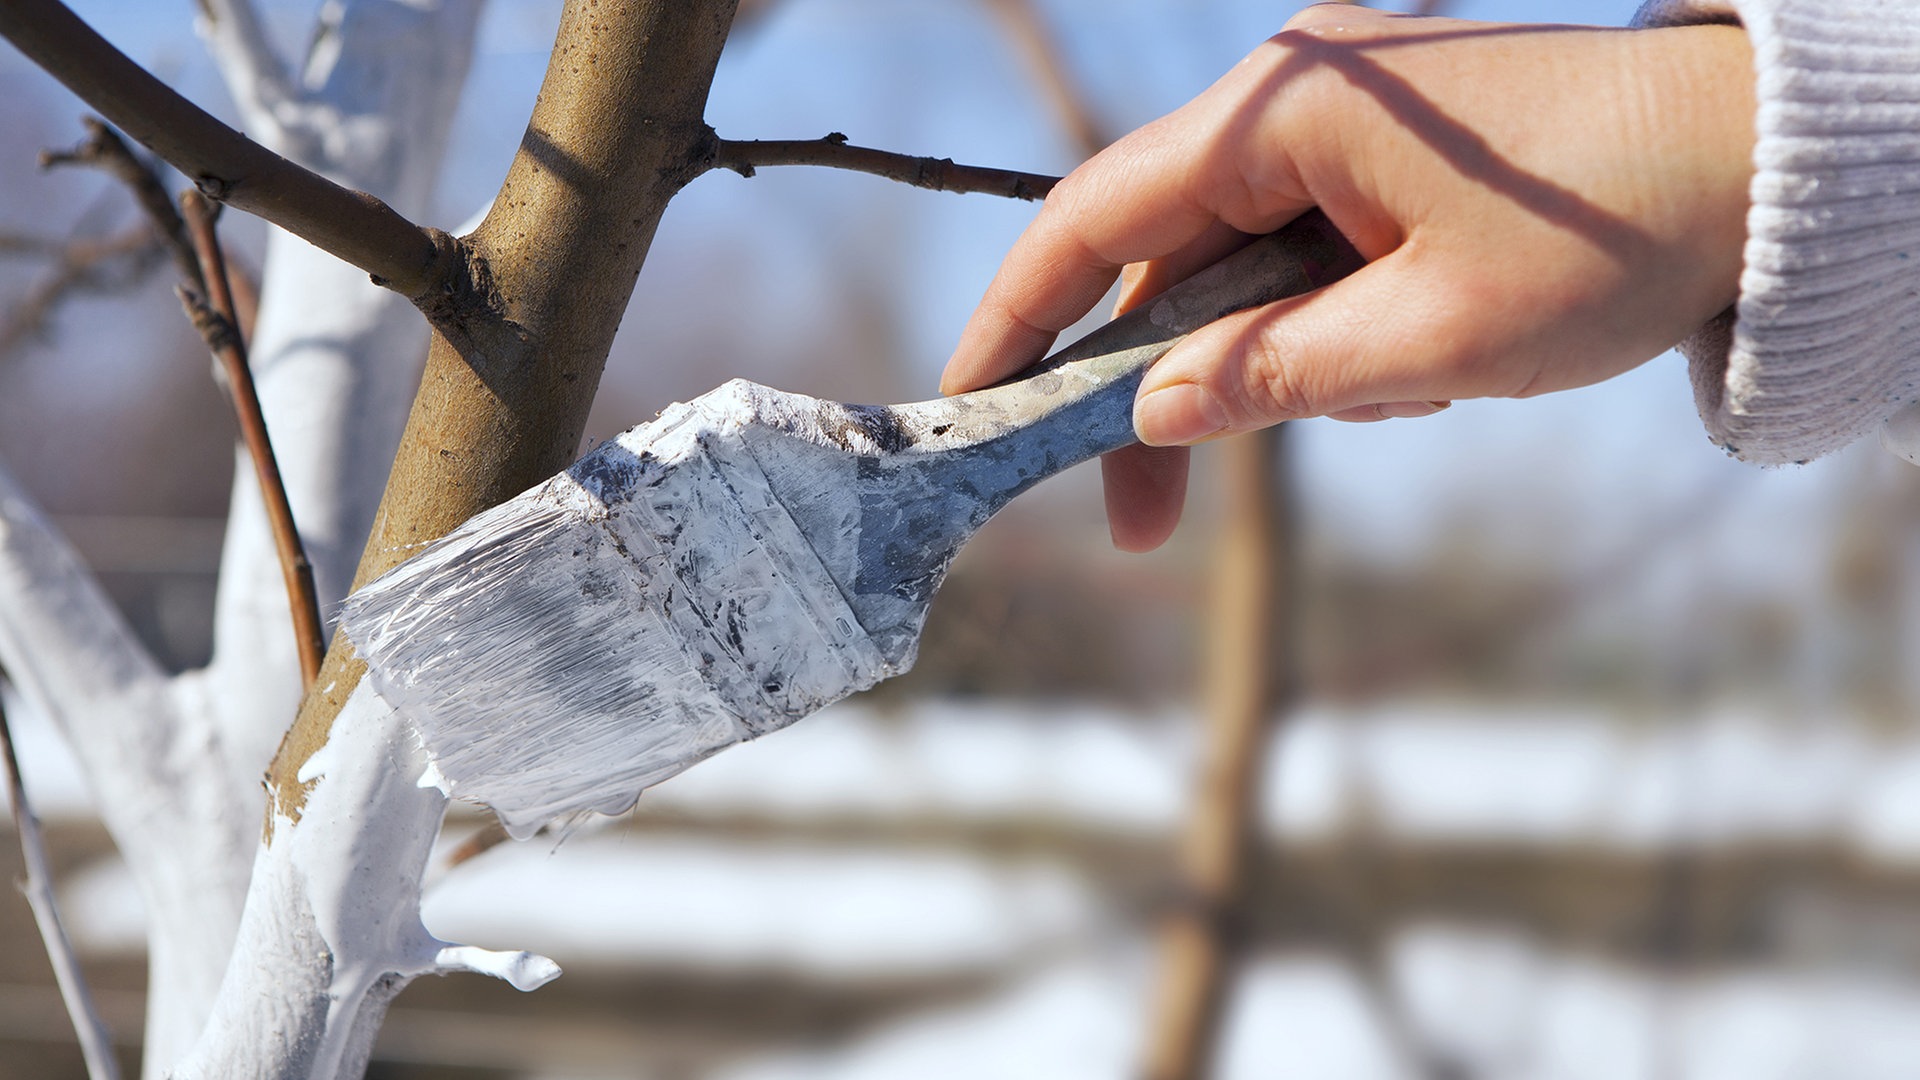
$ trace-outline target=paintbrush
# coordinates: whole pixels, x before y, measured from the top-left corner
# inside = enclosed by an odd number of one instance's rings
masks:
[[[1047,476],[1134,441],[1130,409],[1143,372],[1187,333],[1230,313],[1312,290],[1358,268],[1361,260],[1317,211],[1263,238],[1055,354],[1015,381],[952,397],[906,405],[867,406],[825,401],[736,380],[605,442],[563,473],[466,523],[346,600],[341,622],[381,696],[415,725],[433,766],[422,782],[493,808],[514,836],[589,811],[615,813],[629,808],[642,790],[729,745],[767,733],[911,667],[930,601],[956,552],[1003,505]]]

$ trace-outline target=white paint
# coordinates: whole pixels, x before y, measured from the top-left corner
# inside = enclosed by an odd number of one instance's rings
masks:
[[[335,609],[352,578],[386,480],[425,353],[425,324],[407,301],[370,283],[365,273],[282,231],[271,231],[264,265],[258,325],[250,351],[258,390],[296,522],[313,569],[324,618]],[[468,58],[480,6],[476,0],[357,0],[323,7],[314,38],[331,42],[325,56],[307,56],[297,73],[282,65],[246,2],[219,0],[203,29],[256,140],[347,186],[375,194],[415,221],[427,211]],[[234,746],[235,782],[257,803],[258,777],[270,759],[299,695],[299,672],[279,559],[250,463],[238,453],[217,604],[212,703],[225,737]]]
[[[342,621],[381,693],[419,728],[436,774],[420,781],[492,807],[515,837],[585,812],[622,812],[646,788],[725,747],[776,729],[902,669],[884,659],[777,497],[739,433],[757,418],[751,388],[733,383],[606,443],[567,472],[473,520],[350,599]]]
[[[560,974],[552,960],[522,952],[497,952],[441,941],[428,932],[420,918],[421,879],[447,802],[441,794],[412,782],[425,763],[412,733],[370,687],[363,686],[348,698],[325,745],[310,758],[300,775],[310,786],[297,819],[276,810],[271,841],[260,849],[234,961],[201,1042],[174,1074],[183,1077],[360,1075],[388,1002],[406,983],[421,975],[465,971],[497,976],[524,990],[540,986]]]
[[[150,977],[167,991],[148,996],[148,1045],[165,1051],[182,1047],[203,1022],[221,976],[245,891],[248,851],[259,822],[231,784],[232,772],[199,676],[169,680],[136,640],[75,552],[4,469],[0,469],[0,653],[25,703],[61,733],[92,788],[107,795],[98,801],[100,815],[138,879],[151,920]]]
[[[978,852],[794,841],[608,832],[572,836],[557,847],[539,842],[501,848],[451,874],[429,892],[425,908],[430,923],[443,932],[480,940],[510,934],[521,943],[567,960],[570,967],[590,965],[609,972],[664,968],[732,972],[783,971],[823,980],[877,980],[989,974],[1084,943],[1106,916],[1097,888],[1073,870],[1045,856],[982,856]]]
[[[158,1077],[199,1035],[228,964],[261,822],[260,777],[300,692],[282,579],[249,463],[239,461],[221,579],[214,663],[170,682],[132,638],[90,575],[9,479],[0,473],[0,655],[30,702],[60,729],[101,800],[102,816],[138,883],[149,916],[150,986],[144,1074]],[[324,608],[343,593],[384,482],[421,353],[423,335],[416,312],[366,283],[365,275],[282,235],[270,241],[253,359],[262,400],[288,491],[315,566]],[[425,212],[465,70],[479,8],[477,0],[347,0],[327,5],[320,18],[329,47],[296,74],[278,59],[246,0],[209,0],[211,44],[255,139],[352,187],[371,191],[411,217]],[[244,994],[273,995],[286,965],[288,985],[298,985],[303,953],[258,923],[242,948],[253,960],[233,967]],[[267,878],[259,887],[293,908],[293,882]],[[392,822],[390,828],[434,830],[436,818]],[[295,923],[270,924],[297,936]]]

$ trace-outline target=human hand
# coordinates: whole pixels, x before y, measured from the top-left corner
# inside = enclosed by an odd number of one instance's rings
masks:
[[[1307,9],[1193,102],[1123,138],[1063,179],[1003,262],[949,361],[941,387],[949,394],[996,382],[1031,364],[1104,293],[1124,267],[1119,307],[1128,308],[1317,204],[1370,263],[1345,280],[1313,293],[1231,316],[1194,333],[1147,372],[1134,411],[1141,445],[1107,456],[1107,512],[1116,545],[1134,551],[1157,547],[1177,524],[1186,481],[1186,444],[1315,414],[1353,421],[1427,414],[1460,397],[1534,395],[1599,382],[1657,355],[1729,305],[1737,295],[1754,134],[1753,65],[1744,32],[1731,26],[1620,30],[1414,18],[1327,3]]]

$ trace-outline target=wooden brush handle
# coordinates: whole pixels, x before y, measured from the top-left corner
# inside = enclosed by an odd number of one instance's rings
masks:
[[[1308,292],[1343,278],[1365,262],[1321,211],[1315,209],[1171,287],[1145,303],[1061,349],[1003,385],[1013,385],[1074,364],[1089,370],[1111,367],[1116,358],[1125,356],[1119,368],[1137,377],[1188,334],[1230,314]],[[1151,359],[1140,360],[1141,349],[1157,349]]]
[[[955,397],[893,408],[894,418],[916,435],[925,451],[964,451],[970,482],[994,509],[1040,479],[1092,457],[1135,442],[1131,406],[1144,372],[1186,335],[1229,314],[1308,292],[1344,277],[1365,263],[1323,213],[1314,209],[1061,350],[1009,382]]]

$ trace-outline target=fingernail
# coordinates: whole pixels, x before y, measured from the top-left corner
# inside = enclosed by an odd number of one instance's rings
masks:
[[[1190,444],[1219,433],[1228,427],[1227,414],[1215,397],[1201,386],[1191,383],[1178,383],[1149,393],[1137,401],[1134,410],[1134,425],[1140,440],[1150,445],[1165,446]]]
[[[1450,407],[1451,401],[1410,401],[1377,404],[1375,408],[1382,419],[1407,418],[1416,418],[1428,416]]]

